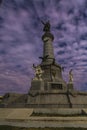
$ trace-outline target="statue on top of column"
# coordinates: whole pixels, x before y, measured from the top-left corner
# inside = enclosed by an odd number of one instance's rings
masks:
[[[45,23],[42,21],[41,21],[44,26],[43,31],[46,32],[50,32],[50,21],[48,21]]]

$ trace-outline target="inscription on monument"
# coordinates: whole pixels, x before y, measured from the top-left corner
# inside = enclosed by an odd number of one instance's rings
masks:
[[[51,89],[62,89],[62,84],[52,83],[51,85]]]

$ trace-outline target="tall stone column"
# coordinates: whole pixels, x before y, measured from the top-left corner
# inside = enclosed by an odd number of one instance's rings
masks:
[[[42,36],[43,44],[44,44],[43,47],[43,62],[48,62],[49,63],[53,62],[54,56],[53,45],[52,44],[54,37],[50,32],[44,32],[46,33]]]
[[[44,28],[43,29],[44,33],[42,37],[43,43],[44,44],[43,47],[43,53],[42,62],[47,63],[52,63],[54,58],[54,53],[52,43],[54,39],[54,37],[52,33],[50,31],[50,22],[49,21],[45,23],[41,22],[44,24]]]

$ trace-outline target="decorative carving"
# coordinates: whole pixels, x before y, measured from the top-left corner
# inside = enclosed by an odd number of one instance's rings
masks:
[[[33,80],[38,80],[42,81],[42,77],[43,71],[40,66],[35,66],[33,63],[33,68],[35,71],[35,78],[34,76]]]
[[[56,73],[56,71],[52,71],[52,80],[55,81]]]

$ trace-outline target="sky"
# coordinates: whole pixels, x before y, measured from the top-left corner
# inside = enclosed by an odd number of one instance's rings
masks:
[[[3,0],[1,5],[0,6],[0,94],[4,94],[8,92],[24,93],[28,93],[29,89],[31,85],[31,81],[34,76],[34,71],[32,68],[33,62],[36,66],[37,65],[41,63],[41,59],[37,58],[43,55],[43,43],[41,38],[43,34],[43,26],[41,22],[41,20],[46,21],[50,20],[51,26],[51,31],[55,38],[54,39],[53,43],[55,58],[57,63],[64,67],[65,67],[65,69],[63,73],[63,77],[66,82],[68,82],[68,77],[70,69],[73,69],[74,87],[76,90],[87,91],[87,0]]]

